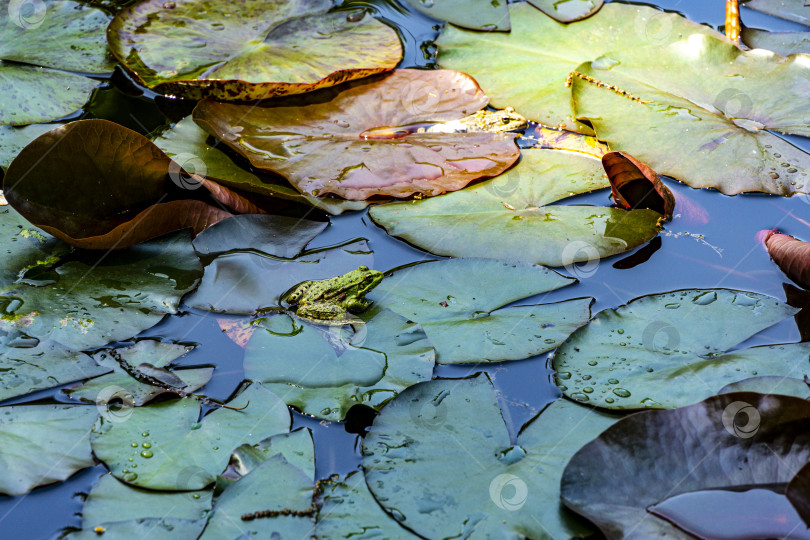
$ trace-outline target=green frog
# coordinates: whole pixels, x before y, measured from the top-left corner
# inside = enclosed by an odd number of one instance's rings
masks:
[[[371,270],[366,266],[361,266],[357,269],[337,277],[321,280],[306,281],[292,288],[282,299],[291,306],[291,311],[300,317],[318,324],[338,326],[358,322],[351,314],[363,313],[371,304],[364,296],[382,281],[384,275],[380,272]]]

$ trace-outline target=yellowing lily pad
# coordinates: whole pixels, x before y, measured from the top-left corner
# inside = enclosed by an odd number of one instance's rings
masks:
[[[418,129],[471,115],[486,105],[489,100],[472,78],[463,73],[444,70],[431,71],[402,69],[382,77],[344,87],[334,93],[305,96],[299,104],[238,105],[205,100],[194,109],[194,119],[203,128],[249,159],[255,167],[284,175],[303,195],[316,196],[334,194],[347,199],[360,200],[376,195],[404,197],[417,193],[431,196],[460,189],[475,179],[498,175],[514,163],[520,155],[512,134],[479,132],[465,133],[420,133]]]
[[[401,60],[402,50],[396,31],[361,11],[329,12],[333,2],[326,0],[249,0],[242,2],[223,0],[147,0],[126,8],[117,14],[108,30],[110,48],[123,65],[147,86],[161,92],[197,99],[204,95],[223,100],[254,100],[309,91],[392,69]]]

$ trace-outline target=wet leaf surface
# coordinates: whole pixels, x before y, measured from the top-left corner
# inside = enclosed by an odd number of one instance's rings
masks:
[[[452,259],[424,263],[399,269],[386,277],[367,297],[379,306],[388,308],[409,320],[420,323],[436,351],[437,362],[441,364],[489,362],[524,359],[553,349],[590,318],[591,297],[550,304],[503,307],[509,304],[577,282],[540,266],[523,263],[486,259]],[[498,287],[484,287],[484,283],[498,283]]]
[[[726,194],[756,191],[786,196],[810,190],[807,180],[810,156],[773,132],[810,135],[810,124],[805,117],[803,97],[810,86],[810,68],[801,57],[784,58],[759,50],[743,52],[723,38],[699,35],[693,36],[665,47],[657,46],[615,51],[576,68],[582,75],[573,78],[573,96],[578,118],[590,120],[599,138],[613,149],[628,152],[661,174],[673,177],[695,188],[712,187]],[[673,142],[666,146],[650,144],[646,132]]]
[[[327,13],[333,4],[327,0],[275,0],[271,1],[251,0],[235,4],[226,0],[207,0],[202,3],[189,0],[146,0],[119,12],[110,25],[108,33],[111,50],[121,62],[147,86],[161,92],[197,99],[204,95],[227,100],[254,100],[309,91],[392,69],[401,59],[402,51],[398,36],[394,30],[362,11]]]
[[[295,285],[304,281],[325,279],[344,274],[363,265],[373,267],[373,255],[365,240],[356,240],[349,243],[331,248],[306,252],[295,259],[284,259],[261,253],[235,253],[220,255],[207,266],[200,286],[185,302],[192,307],[209,311],[245,314],[254,314],[263,310],[280,309],[280,297]]]
[[[154,535],[164,540],[184,540],[190,538],[197,538],[205,525],[205,520],[188,520],[172,518],[144,518],[135,520],[115,522],[106,522],[102,525],[104,540],[127,540],[133,538],[142,538]],[[83,530],[69,533],[65,538],[69,540],[96,540],[100,535],[96,530]]]
[[[797,284],[806,289],[810,288],[810,243],[799,240],[791,236],[772,231],[766,235],[764,242],[770,256],[778,267],[792,280]]]
[[[193,245],[196,251],[203,255],[213,255],[235,250],[254,250],[282,258],[293,258],[303,251],[307,244],[328,227],[328,222],[312,221],[300,218],[272,215],[246,214],[227,219],[207,229],[195,238]]]
[[[419,129],[472,115],[490,101],[470,76],[454,71],[401,69],[387,75],[292,101],[262,105],[240,105],[204,100],[194,109],[194,119],[204,129],[250,160],[253,167],[281,174],[306,196],[336,195],[351,200],[363,200],[375,195],[405,197],[418,193],[433,195],[462,188],[475,179],[499,175],[520,157],[512,134],[480,132],[458,133],[418,133]]]
[[[553,0],[529,0],[529,3],[536,7],[550,17],[560,22],[566,23],[580,20],[591,16],[599,10],[603,4],[603,0],[566,0],[562,2]]]
[[[363,466],[369,488],[379,504],[394,515],[400,524],[429,539],[469,535],[478,538],[516,538],[523,535],[535,538],[569,538],[589,535],[591,528],[563,509],[559,502],[559,479],[570,456],[615,421],[613,417],[567,401],[557,401],[524,427],[513,445],[503,420],[494,389],[486,374],[471,378],[435,380],[412,387],[393,400],[375,420],[363,444]],[[559,429],[564,425],[572,429]]]
[[[241,410],[219,408],[200,418],[200,402],[193,398],[183,398],[131,409],[126,420],[100,418],[91,437],[94,455],[105,463],[115,477],[131,485],[152,489],[171,491],[199,490],[212,483],[217,475],[225,469],[232,451],[241,444],[258,442],[274,434],[289,431],[291,414],[282,401],[273,393],[255,383],[229,402],[232,407],[246,407]],[[129,457],[139,466],[133,469]]]
[[[794,314],[796,310],[768,296],[750,292],[725,289],[687,289],[640,297],[621,307],[600,312],[587,325],[575,332],[555,352],[552,365],[557,372],[557,383],[567,396],[591,405],[613,409],[672,408],[691,404],[718,392],[727,384],[755,376],[783,376],[800,378],[809,371],[810,344],[798,343],[763,346],[725,352],[758,332]]]
[[[593,522],[610,538],[644,539],[653,537],[692,538],[668,522],[650,513],[647,508],[681,494],[709,489],[727,489],[786,484],[810,458],[810,402],[793,397],[743,393],[732,393],[709,398],[699,403],[673,410],[644,412],[628,416],[616,423],[574,455],[566,468],[561,480],[562,499],[565,505]],[[616,481],[615,470],[633,471],[620,482]]]
[[[343,421],[352,406],[360,404],[378,409],[404,389],[432,377],[435,358],[433,347],[421,327],[387,310],[373,307],[359,317],[366,323],[357,325],[356,334],[348,327],[322,327],[310,325],[286,315],[271,316],[259,326],[247,346],[244,364],[246,377],[261,382],[290,405],[309,415],[328,420]]]
[[[755,392],[765,394],[775,394],[792,396],[806,399],[810,399],[810,385],[807,380],[796,378],[787,377],[779,375],[761,376],[745,379],[731,383],[722,388],[717,394],[721,394],[735,392]]]
[[[219,493],[225,487],[245,476],[263,462],[280,453],[287,462],[301,470],[311,481],[315,483],[315,452],[312,432],[307,428],[300,428],[291,432],[274,435],[256,444],[244,444],[234,450],[228,469],[217,480],[216,491]]]
[[[580,153],[538,149],[524,151],[521,162],[507,173],[458,192],[420,201],[393,203],[373,207],[368,215],[388,232],[432,253],[457,257],[481,257],[523,261],[554,266],[568,265],[576,262],[589,261],[623,252],[642,244],[657,235],[661,214],[646,209],[629,211],[615,208],[552,204],[567,197],[608,187],[600,161]]]
[[[643,208],[651,209],[663,215],[666,222],[672,220],[675,203],[674,195],[655,172],[649,166],[622,152],[610,152],[602,156],[602,163],[611,185],[613,199],[618,206],[627,210]]]
[[[449,22],[455,25],[473,30],[494,31],[510,31],[509,12],[507,2],[500,0],[441,0],[437,2],[433,0],[403,0],[406,4],[418,11],[433,18]]]
[[[70,247],[30,225],[11,208],[0,210],[0,230],[3,240],[3,257],[0,261],[0,305],[2,309],[0,328],[3,332],[18,331],[45,342],[53,341],[73,351],[100,347],[112,341],[127,339],[154,325],[167,314],[176,312],[182,296],[196,286],[202,269],[187,233],[177,233],[127,249],[107,254],[92,252],[70,252]]]
[[[497,108],[511,106],[528,119],[544,124],[593,134],[589,127],[574,120],[570,92],[565,85],[566,77],[579,65],[609,51],[631,49],[651,45],[660,47],[696,32],[721,35],[711,29],[679,16],[648,7],[613,3],[606,5],[593,17],[571,24],[560,24],[527,3],[510,4],[512,27],[511,33],[478,33],[447,26],[436,43],[439,47],[438,60],[441,67],[461,71],[472,75],[493,100],[491,105]]]
[[[96,407],[63,405],[18,405],[0,408],[0,446],[4,449],[0,472],[0,493],[11,495],[22,495],[36,487],[63,481],[78,471],[94,464],[89,439],[91,428],[98,415]]]
[[[360,210],[369,205],[364,201],[346,201],[342,199],[326,197],[315,197],[302,195],[283,178],[264,173],[255,173],[241,167],[222,149],[217,145],[211,146],[206,143],[210,136],[203,129],[196,125],[191,117],[187,117],[154,139],[154,143],[181,166],[185,168],[193,168],[195,173],[210,179],[224,186],[265,196],[279,198],[313,206],[333,214],[340,214],[346,211]]]

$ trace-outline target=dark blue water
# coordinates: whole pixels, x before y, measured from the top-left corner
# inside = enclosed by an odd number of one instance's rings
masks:
[[[810,239],[810,197],[783,198],[759,195],[725,196],[710,190],[695,190],[669,180],[668,184],[678,199],[675,218],[655,243],[630,253],[603,260],[593,273],[583,271],[580,284],[524,301],[528,303],[549,302],[580,296],[595,296],[594,313],[645,294],[680,288],[723,287],[751,290],[784,299],[783,285],[787,280],[772,263],[755,237],[760,230],[775,228],[804,239]],[[101,465],[79,473],[65,483],[37,489],[23,497],[0,497],[0,538],[51,538],[66,526],[79,526],[82,496],[105,470]],[[193,311],[169,318],[143,335],[199,344],[181,363],[188,365],[216,364],[215,376],[202,392],[216,399],[226,399],[243,379],[242,361],[244,352],[222,333],[213,314]],[[559,394],[550,377],[546,355],[528,360],[483,366],[437,367],[436,376],[458,377],[479,371],[488,371],[500,393],[504,415],[513,433]],[[190,112],[186,104],[166,101],[136,87],[118,72],[104,89],[97,92],[87,111],[74,117],[104,117],[146,134]],[[329,246],[360,237],[367,239],[374,252],[374,268],[384,270],[432,256],[387,235],[370,221],[363,211],[331,218],[331,225],[311,246]],[[317,472],[320,477],[354,470],[359,463],[357,426],[317,420],[295,413],[294,426],[307,426],[315,432]],[[383,0],[364,2],[356,1],[343,4],[367,7],[398,27],[407,49],[402,67],[428,66],[432,49],[427,43],[436,36],[436,22]],[[694,20],[718,27],[724,25],[724,1],[674,0],[654,3],[661,8],[679,11]],[[748,344],[789,342],[801,339],[794,321],[786,321],[753,337]],[[785,31],[795,29],[796,25],[743,9],[743,18],[748,26]],[[566,204],[610,205],[606,191],[566,200]],[[45,391],[7,403],[58,397],[56,391]],[[795,137],[790,140],[810,152],[810,141]],[[702,519],[719,519],[715,514]],[[362,414],[355,419],[362,425]]]

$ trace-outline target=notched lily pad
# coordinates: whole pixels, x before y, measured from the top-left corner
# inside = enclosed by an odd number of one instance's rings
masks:
[[[674,408],[690,404],[714,394],[730,383],[754,376],[800,377],[810,372],[810,343],[798,343],[762,346],[725,352],[760,331],[794,314],[797,310],[770,297],[752,292],[724,289],[688,289],[639,297],[618,308],[605,310],[596,315],[589,324],[576,331],[555,352],[552,364],[557,373],[557,383],[567,396],[591,405],[612,409]]]
[[[415,193],[432,196],[462,188],[475,179],[499,175],[520,157],[512,134],[480,132],[444,133],[423,132],[433,125],[469,116],[485,106],[489,100],[470,76],[456,71],[400,69],[381,77],[360,82],[324,93],[304,96],[300,100],[253,105],[240,105],[204,100],[194,109],[193,118],[204,129],[250,160],[256,168],[281,174],[306,196],[336,195],[351,200],[363,200],[375,195],[406,197]]]
[[[401,59],[402,51],[398,36],[394,30],[362,11],[328,13],[333,4],[328,0],[252,0],[236,3],[225,0],[207,0],[202,3],[190,0],[146,0],[119,12],[109,26],[108,35],[111,50],[123,65],[147,86],[161,92],[196,99],[206,95],[216,99],[246,101],[305,92],[392,69]]]

